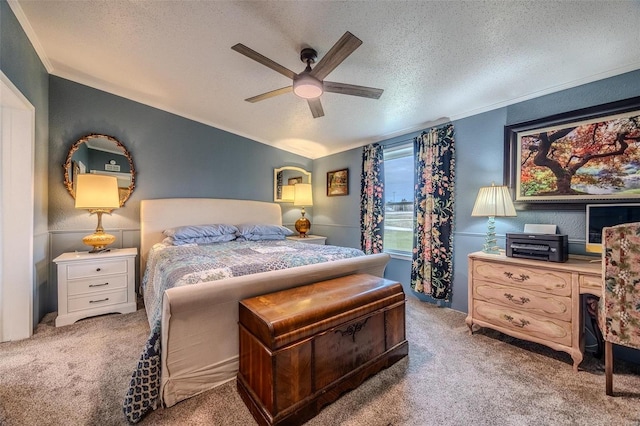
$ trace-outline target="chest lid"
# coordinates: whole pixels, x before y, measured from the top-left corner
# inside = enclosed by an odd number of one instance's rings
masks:
[[[334,279],[242,300],[239,306],[239,323],[253,334],[268,347],[276,349],[366,314],[400,302],[404,302],[405,296],[400,283],[366,274],[355,274]]]

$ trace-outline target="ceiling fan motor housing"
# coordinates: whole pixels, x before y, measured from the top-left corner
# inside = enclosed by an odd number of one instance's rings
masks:
[[[301,50],[300,56],[300,60],[305,63],[307,64],[311,64],[316,62],[317,56],[317,51],[312,48],[305,48]]]

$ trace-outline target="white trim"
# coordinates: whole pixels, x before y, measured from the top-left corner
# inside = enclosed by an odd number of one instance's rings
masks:
[[[34,271],[33,251],[34,243],[34,180],[35,108],[0,70],[0,119],[2,123],[0,137],[1,141],[0,156],[0,244],[0,341],[17,340],[30,337],[33,330],[33,311]]]
[[[27,17],[17,0],[7,0],[7,2],[25,32],[35,51],[41,61],[50,75],[54,69],[45,52],[45,51]]]

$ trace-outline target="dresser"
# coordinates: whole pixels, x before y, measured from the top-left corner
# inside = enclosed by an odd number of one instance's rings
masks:
[[[307,235],[306,237],[302,238],[298,236],[289,236],[285,238],[288,240],[302,242],[310,244],[325,245],[326,239],[327,237],[315,235]]]
[[[572,358],[575,372],[583,358],[583,324],[581,312],[581,294],[589,294],[600,295],[602,285],[600,260],[589,257],[571,256],[567,262],[559,263],[507,257],[502,253],[498,255],[475,252],[468,255],[468,298],[469,308],[466,322],[472,334],[475,327],[488,327],[518,338],[542,344],[557,350],[567,352]]]
[[[128,313],[136,311],[135,283],[135,261],[137,254],[137,248],[126,248],[124,249],[113,249],[107,253],[90,254],[86,252],[76,252],[64,253],[53,260],[57,266],[58,288],[58,315],[55,323],[57,327],[74,323],[80,319],[92,316],[110,313]]]

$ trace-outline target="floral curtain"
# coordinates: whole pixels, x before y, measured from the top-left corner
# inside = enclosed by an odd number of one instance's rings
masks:
[[[363,251],[368,254],[379,253],[383,251],[383,235],[384,205],[383,190],[384,186],[383,177],[383,149],[381,145],[377,144],[371,144],[363,148],[363,154],[361,184],[361,246]]]
[[[455,157],[453,124],[448,124],[442,127],[430,129],[414,139],[415,182],[414,193],[414,227],[413,258],[411,272],[411,287],[416,291],[449,303],[453,278],[453,252],[452,248],[453,236],[454,202],[454,173]]]

